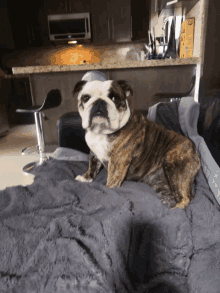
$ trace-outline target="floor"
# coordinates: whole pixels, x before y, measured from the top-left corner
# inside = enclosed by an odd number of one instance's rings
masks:
[[[22,168],[27,164],[34,161],[39,161],[39,154],[35,153],[28,155],[21,155],[21,150],[29,146],[37,144],[37,139],[35,125],[21,125],[10,128],[8,135],[0,138],[0,191],[10,186],[23,185],[28,185],[33,182],[34,176],[32,175],[27,175],[22,172]],[[50,156],[56,148],[58,146],[47,146],[46,149],[47,156]]]

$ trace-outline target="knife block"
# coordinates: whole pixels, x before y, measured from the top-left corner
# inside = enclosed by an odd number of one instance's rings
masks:
[[[181,34],[180,39],[180,58],[184,58],[193,57],[194,36],[195,21],[194,17],[189,19],[186,19],[182,24]]]

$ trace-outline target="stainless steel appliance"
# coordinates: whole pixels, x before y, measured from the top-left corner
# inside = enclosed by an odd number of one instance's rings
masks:
[[[90,14],[88,13],[70,13],[68,14],[64,14],[48,15],[48,17],[49,37],[51,41],[58,41],[63,40],[72,41],[83,40],[87,40],[91,39],[91,33]]]

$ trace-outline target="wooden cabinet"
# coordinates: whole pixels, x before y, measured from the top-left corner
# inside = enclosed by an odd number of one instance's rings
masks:
[[[7,5],[7,0],[1,0],[0,3],[0,17],[2,25],[0,27],[0,48],[13,49],[14,49],[14,43],[11,26],[9,19]]]
[[[185,10],[185,8],[189,9],[188,8],[196,5],[196,3],[200,0],[183,0],[185,1],[179,0],[152,0],[152,6],[154,11],[157,12],[159,17],[160,15],[163,10],[170,9],[184,8]]]
[[[0,30],[1,41],[0,42],[0,48],[21,50],[33,47],[37,47],[50,45],[48,27],[47,15],[53,14],[76,13],[90,12],[91,18],[92,37],[93,43],[107,43],[128,42],[142,38],[147,37],[147,32],[149,25],[148,17],[149,13],[149,9],[148,4],[151,0],[139,0],[138,3],[134,0],[119,0],[69,0],[23,0],[22,4],[16,0],[2,0],[0,4],[0,16],[4,23]]]
[[[135,0],[101,0],[66,0],[62,1],[58,0],[44,0],[45,2],[47,13],[51,14],[74,13],[91,12],[92,39],[93,43],[107,43],[128,42],[145,38],[148,36],[150,8],[150,0],[139,0],[138,2]]]
[[[45,0],[46,6],[47,6],[48,14],[54,14],[73,13],[77,13],[90,12],[90,0],[66,0],[62,1],[58,0]]]
[[[63,1],[57,0],[45,0],[45,4],[47,11],[49,15],[52,14],[58,14],[67,13],[67,0]]]
[[[97,0],[92,0],[91,7],[91,19],[92,35],[92,39],[94,43],[105,43],[110,42],[111,38],[110,25],[111,25],[110,21],[111,21],[108,9],[109,9],[109,6],[108,1],[104,0],[103,1]]]
[[[132,41],[141,39],[148,38],[148,33],[150,21],[150,9],[151,1],[149,0],[139,0],[137,4],[137,0],[131,0],[131,27]]]
[[[44,5],[44,0],[37,0],[39,1],[31,2],[33,7],[32,8],[33,13],[31,18],[30,18],[28,22],[29,34],[29,46],[32,47],[36,47],[40,46],[45,45],[45,46],[50,44],[49,39],[48,27],[47,16],[47,12]]]
[[[38,47],[44,45],[49,45],[48,38],[47,13],[44,6],[44,0],[34,0],[32,1],[24,0],[22,6],[19,1],[11,0],[7,0],[8,4],[8,8],[7,8],[13,36],[14,45],[15,49],[19,50],[26,49],[32,47]]]
[[[92,0],[91,5],[91,12],[92,28],[93,42],[95,43],[118,42],[122,42],[131,41],[131,0],[122,0],[119,2],[116,0],[107,1],[107,0],[100,1],[96,0]]]
[[[93,43],[108,43],[127,42],[147,37],[147,33],[149,26],[149,22],[150,0],[138,0],[138,4],[136,0],[101,0],[66,0],[62,1],[58,0],[44,0],[45,2],[47,13],[51,14],[74,13],[91,12],[92,39]]]
[[[91,0],[91,15],[92,25],[93,43],[104,43],[127,42],[144,38],[147,38],[148,34],[149,25],[150,5],[150,0],[139,0],[138,2],[134,0],[113,0],[109,1],[105,0],[101,1],[95,0]]]
[[[85,0],[33,0],[23,0],[22,4],[16,0],[3,0],[0,5],[0,14],[6,25],[0,29],[0,36],[2,33],[2,45],[0,44],[0,48],[5,46],[9,49],[23,50],[32,47],[37,47],[50,45],[48,27],[47,15],[54,14],[77,13],[89,12],[91,16],[92,39],[93,43],[109,43],[128,42],[146,37],[149,24],[148,18],[149,12],[148,4],[151,0],[139,0],[138,3],[134,0]],[[8,12],[9,19],[6,17]]]
[[[111,0],[111,19],[112,23],[111,30],[111,40],[114,42],[124,42],[131,41],[132,37],[131,20],[131,1],[129,0],[120,0],[120,2],[117,0]]]
[[[9,0],[8,0],[7,7],[8,8],[9,20],[11,24],[12,33],[14,42],[15,49],[23,49],[28,48],[29,44],[29,31],[28,24],[31,17],[29,16],[33,14],[33,9],[30,9],[30,3],[27,2],[29,1],[24,1],[22,7],[19,1]]]
[[[70,13],[81,13],[90,12],[91,8],[90,9],[91,5],[91,1],[89,0],[68,0],[68,8]]]

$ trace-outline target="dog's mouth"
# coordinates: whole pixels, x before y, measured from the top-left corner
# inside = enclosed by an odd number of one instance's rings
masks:
[[[105,112],[101,110],[97,110],[97,111],[91,114],[90,117],[90,123],[89,123],[91,130],[97,133],[101,133],[103,130],[108,128],[109,127],[108,118],[107,119]]]
[[[106,116],[103,110],[98,110],[92,114],[91,115],[92,118],[97,117],[106,117]]]
[[[93,106],[91,110],[91,111],[90,115],[91,119],[95,117],[101,117],[106,118],[108,117],[107,112],[108,114],[107,110],[107,106],[106,102],[100,99],[99,98]]]
[[[104,133],[102,132],[109,128],[109,120],[108,116],[107,103],[101,99],[98,99],[92,107],[90,114],[89,125],[90,129],[95,133]]]

